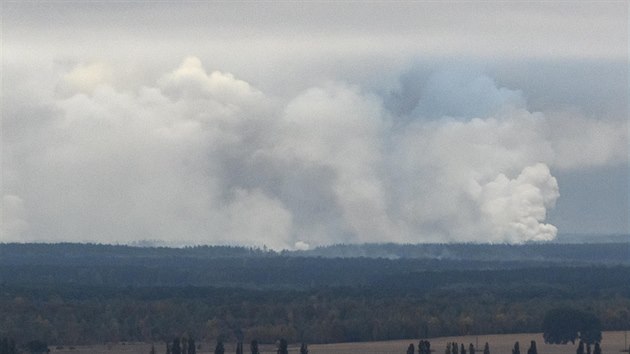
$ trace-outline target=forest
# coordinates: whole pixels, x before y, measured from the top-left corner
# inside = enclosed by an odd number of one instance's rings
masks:
[[[119,246],[87,244],[0,244],[0,336],[13,338],[20,343],[36,340],[61,345],[131,341],[167,341],[180,335],[212,341],[218,338],[230,342],[241,336],[268,344],[285,337],[289,342],[323,343],[435,337],[449,335],[529,332],[540,332],[545,313],[554,308],[569,307],[587,311],[598,317],[604,330],[623,330],[630,320],[630,249],[627,243],[603,243],[599,244],[453,245],[340,245],[310,251],[276,252],[271,250],[221,246],[208,246],[181,248]],[[355,255],[351,257],[334,256],[351,250]]]

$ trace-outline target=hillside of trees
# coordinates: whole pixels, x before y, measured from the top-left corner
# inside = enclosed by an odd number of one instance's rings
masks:
[[[285,338],[290,342],[318,343],[431,337],[449,335],[526,332],[541,332],[544,315],[551,309],[561,307],[583,309],[597,316],[604,330],[623,330],[630,321],[630,269],[628,244],[535,244],[518,246],[496,245],[416,245],[405,255],[400,245],[382,245],[379,251],[397,255],[384,258],[329,258],[309,256],[303,252],[282,252],[232,247],[154,248],[102,245],[56,244],[0,244],[0,334],[22,343],[35,339],[54,344],[66,345],[123,341],[166,341],[182,335],[213,341],[218,337],[230,342],[244,334],[263,343],[272,343],[278,338]],[[479,255],[491,253],[495,255],[484,261]],[[417,256],[424,249],[426,256]]]

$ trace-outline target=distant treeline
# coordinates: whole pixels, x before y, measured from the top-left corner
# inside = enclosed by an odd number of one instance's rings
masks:
[[[630,264],[630,236],[622,235],[609,240],[618,242],[592,243],[533,243],[517,245],[505,244],[407,244],[385,243],[363,244],[342,244],[326,246],[304,251],[276,251],[265,248],[258,248],[231,246],[199,246],[178,248],[158,247],[143,247],[118,245],[62,243],[50,244],[32,244],[0,243],[0,263],[23,263],[32,264],[43,263],[72,264],[85,261],[110,263],[130,258],[135,259],[181,257],[190,258],[280,257],[370,258],[442,260],[494,262],[522,262],[585,263]]]
[[[542,256],[519,260],[487,261],[451,258],[325,258],[232,247],[198,247],[185,249],[143,248],[120,246],[63,244],[57,245],[24,244],[0,245],[0,335],[14,338],[21,343],[36,339],[49,343],[65,345],[120,341],[166,341],[178,336],[187,335],[202,340],[215,341],[218,337],[230,342],[243,335],[268,343],[284,337],[290,342],[313,343],[418,338],[451,335],[527,332],[540,332],[544,313],[555,307],[570,307],[588,310],[600,318],[604,330],[624,330],[630,318],[630,265],[605,256],[603,252],[627,251],[625,245],[536,245],[513,246],[469,245],[432,245],[449,249],[451,253],[511,251],[521,257],[540,246]],[[546,257],[566,246],[567,257],[576,257],[562,263]],[[576,258],[580,254],[588,258],[584,261]]]
[[[73,261],[69,264],[58,262],[47,264],[13,264],[0,262],[0,284],[9,285],[43,286],[80,285],[115,287],[180,287],[184,286],[207,287],[233,287],[255,289],[289,289],[304,290],[325,287],[342,287],[395,288],[400,292],[426,291],[446,287],[476,286],[480,284],[490,288],[506,289],[513,285],[528,284],[528,289],[535,289],[540,284],[555,285],[547,291],[556,292],[589,292],[594,287],[606,289],[630,290],[629,266],[613,265],[562,266],[558,265],[521,263],[423,260],[407,259],[396,260],[361,258],[356,259],[291,257],[202,259],[170,257],[165,259],[123,260],[110,261],[109,265],[104,260],[92,259],[84,263]]]
[[[626,236],[625,242],[621,236],[617,242],[595,243],[533,243],[517,245],[509,244],[399,244],[392,243],[380,244],[344,244],[327,246],[306,251],[295,251],[290,254],[304,256],[338,257],[402,258],[456,260],[493,261],[556,262],[566,262],[621,263],[630,264],[630,236]]]

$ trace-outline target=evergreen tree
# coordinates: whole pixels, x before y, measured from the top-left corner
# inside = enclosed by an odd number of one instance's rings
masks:
[[[410,343],[407,350],[407,354],[415,354],[415,347],[413,343],[411,345]],[[419,347],[419,353],[421,353],[421,349],[420,348],[422,347]]]
[[[490,349],[489,344],[490,343],[486,342],[484,348],[483,354],[490,354]]]
[[[512,350],[512,354],[520,354],[520,348],[518,340],[517,343],[516,341]]]
[[[250,345],[251,353],[252,354],[260,354],[258,346],[258,342],[256,340],[252,340]]]
[[[238,341],[236,347],[236,354],[243,354],[243,346],[241,341]]]
[[[18,354],[17,349],[15,343],[15,341],[11,338],[5,337],[0,340],[0,354]]]
[[[418,353],[421,354],[430,354],[430,342],[427,340],[422,340],[419,342],[418,349]],[[449,353],[450,354],[450,344],[447,344],[447,350]]]
[[[466,354],[466,350],[464,345],[462,342],[460,352],[462,354]]]
[[[153,344],[152,344],[150,352],[150,354],[156,354],[155,348]]]
[[[459,354],[458,351],[459,353],[458,347],[458,343],[454,342],[452,344],[452,354]]]
[[[181,340],[181,350],[182,354],[187,354],[188,352],[188,339],[186,337],[182,337]]]
[[[470,342],[469,347],[468,353],[471,354],[475,354],[475,348],[473,344],[471,343]]]
[[[578,348],[577,346],[576,354],[584,354],[584,343],[583,341],[579,341]]]
[[[302,343],[300,349],[300,354],[308,354],[308,347],[306,343]]]
[[[586,350],[587,354],[591,354],[591,344],[587,342],[586,346]]]
[[[48,344],[39,340],[32,340],[26,344],[26,347],[31,354],[47,353],[51,350],[48,349]]]
[[[10,338],[8,341],[8,354],[18,354],[18,352],[16,344],[14,339]]]
[[[180,338],[176,338],[178,337],[174,338],[173,343],[171,349],[171,353],[174,354],[182,354],[181,349]]]
[[[596,342],[594,348],[593,354],[602,354],[601,348],[599,342]]]
[[[50,352],[46,343],[38,340],[34,340],[27,343],[27,349],[33,354],[46,353]]]
[[[288,345],[287,341],[283,338],[278,341],[278,343],[277,354],[288,354]]]
[[[215,348],[214,354],[224,354],[225,352],[224,346],[222,342],[222,341],[219,340]]]
[[[192,337],[188,339],[188,349],[187,354],[196,354],[196,344],[193,338]]]
[[[449,342],[447,342],[445,353],[446,354],[451,354],[451,343]]]
[[[166,354],[172,354],[171,345],[171,344],[167,342],[166,345]]]
[[[533,339],[530,344],[530,348],[528,350],[527,354],[537,354],[537,348],[536,343]]]

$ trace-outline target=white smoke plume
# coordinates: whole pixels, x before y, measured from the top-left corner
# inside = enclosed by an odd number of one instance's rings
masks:
[[[624,134],[605,146],[597,142],[615,128],[599,122],[595,133],[571,134],[557,128],[544,113],[528,111],[525,97],[521,91],[501,87],[486,75],[453,72],[437,73],[413,92],[400,92],[409,108],[393,111],[385,99],[350,84],[332,82],[302,91],[289,98],[273,97],[226,72],[207,72],[198,58],[189,57],[176,69],[138,88],[118,88],[110,66],[84,62],[60,77],[55,89],[41,104],[41,129],[19,131],[20,100],[6,110],[8,133],[23,134],[20,139],[3,139],[8,155],[2,166],[12,178],[4,182],[2,241],[61,240],[104,242],[126,242],[154,240],[187,244],[234,244],[299,249],[340,242],[521,242],[554,239],[558,229],[544,220],[559,196],[559,187],[550,170],[575,166],[583,163],[573,150],[575,146],[593,146],[584,156],[597,165],[622,156]],[[585,125],[596,124],[581,116],[577,119]]]
[[[520,242],[524,240],[547,241],[552,240],[556,235],[557,229],[552,225],[542,223],[546,217],[546,210],[554,205],[559,195],[557,182],[546,165],[540,163],[535,165],[526,167],[516,178],[510,179],[501,173],[495,180],[479,187],[478,196],[483,217],[488,223],[491,230],[490,236],[500,237],[497,241]]]
[[[3,238],[10,239],[19,239],[24,232],[28,230],[28,224],[25,219],[25,210],[23,201],[20,197],[13,195],[3,195],[2,202],[0,205],[0,223],[3,227],[1,229]]]

